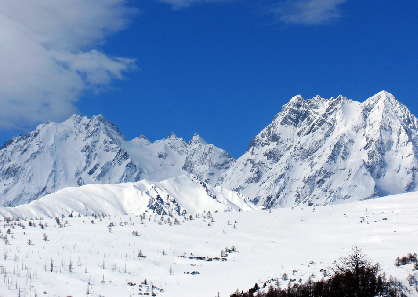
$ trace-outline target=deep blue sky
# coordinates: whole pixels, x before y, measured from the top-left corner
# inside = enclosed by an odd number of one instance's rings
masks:
[[[150,0],[132,3],[139,10],[125,29],[107,36],[102,43],[90,47],[113,57],[126,57],[135,59],[136,70],[123,72],[124,80],[113,80],[98,92],[84,91],[75,105],[80,113],[89,117],[100,114],[117,125],[128,140],[143,134],[151,141],[166,138],[171,131],[188,142],[196,131],[208,142],[224,149],[237,159],[244,152],[252,138],[269,123],[291,97],[300,94],[306,99],[318,95],[327,98],[341,95],[360,102],[382,90],[388,90],[417,116],[418,72],[418,1],[327,0],[333,9],[315,17],[315,10],[307,11],[313,19],[299,18],[292,5],[321,5],[321,1],[222,1],[208,4],[197,1],[186,8]],[[0,133],[0,143],[19,133],[16,128]]]

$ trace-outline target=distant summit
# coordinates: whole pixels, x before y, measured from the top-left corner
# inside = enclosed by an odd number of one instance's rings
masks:
[[[199,144],[206,145],[207,143],[208,142],[204,141],[202,137],[197,133],[195,133],[193,137],[189,143],[191,145],[195,144]]]
[[[128,142],[116,126],[101,115],[94,116],[90,119],[79,115],[74,115],[62,123],[50,123],[39,125],[35,130],[28,134],[13,138],[6,142],[0,150],[0,205],[13,206],[26,203],[69,186],[79,186],[87,184],[117,184],[127,182],[134,182],[145,179],[155,182],[186,174],[193,174],[203,182],[216,183],[216,179],[235,161],[228,153],[211,145],[200,143],[194,143],[189,144],[172,133],[165,139],[151,143],[142,135]]]

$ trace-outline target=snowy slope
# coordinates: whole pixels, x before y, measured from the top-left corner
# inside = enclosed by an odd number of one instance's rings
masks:
[[[113,185],[109,184],[104,185],[92,184],[79,187],[71,187],[60,190],[27,204],[14,207],[0,207],[0,215],[24,218],[57,217],[80,214],[85,215],[98,214],[113,215],[138,215],[146,212],[154,212],[161,215],[166,214],[201,213],[205,211],[214,211],[249,210],[258,209],[244,197],[239,194],[219,187],[213,188],[206,184],[188,176],[181,176],[154,183],[144,180],[133,183],[126,183]]]
[[[371,198],[415,190],[417,186],[418,154],[418,122],[414,115],[388,92],[383,91],[361,103],[340,96],[336,98],[326,99],[318,97],[306,100],[299,96],[292,98],[275,117],[272,123],[261,131],[251,142],[246,153],[237,160],[235,164],[228,169],[221,178],[219,184],[229,189],[237,191],[250,198],[257,204],[269,208],[303,204],[308,205],[318,205]]]
[[[29,202],[64,188],[92,184],[115,184],[145,180],[156,182],[183,175],[189,174],[208,184],[216,185],[241,193],[258,205],[269,208],[297,205],[313,205],[332,204],[412,191],[417,188],[418,153],[418,122],[414,115],[388,92],[383,91],[361,103],[342,97],[327,99],[317,97],[305,100],[300,96],[293,97],[275,117],[272,123],[261,131],[251,142],[246,153],[236,161],[225,151],[205,142],[197,133],[189,143],[172,133],[165,139],[151,143],[143,135],[128,142],[115,125],[106,120],[103,116],[96,116],[90,119],[75,115],[63,123],[49,123],[39,126],[31,133],[11,139],[0,150],[0,205],[13,206]]]
[[[208,144],[197,134],[195,134],[189,143],[187,156],[182,169],[198,177],[200,180],[210,184],[215,185],[219,178],[224,172],[227,169],[236,161],[225,151],[210,144]]]
[[[13,138],[4,144],[0,151],[0,205],[12,206],[26,203],[69,186],[80,186],[86,184],[115,184],[127,182],[133,182],[144,179],[159,181],[189,173],[193,174],[203,181],[215,183],[217,179],[234,160],[227,152],[205,143],[197,133],[189,144],[172,134],[166,139],[151,143],[143,135],[128,142],[115,125],[108,121],[101,115],[89,119],[81,116],[75,115],[63,123],[49,123],[39,126],[32,132],[26,135]]]
[[[0,295],[5,297],[24,296],[85,296],[88,291],[90,296],[136,296],[154,292],[157,297],[197,296],[206,297],[226,297],[237,290],[247,290],[257,283],[279,280],[282,287],[309,279],[318,280],[322,278],[325,270],[329,271],[334,261],[349,254],[355,245],[374,262],[378,262],[382,271],[397,278],[411,290],[409,296],[418,296],[417,292],[408,285],[407,276],[414,273],[412,265],[395,267],[395,259],[417,251],[418,241],[418,192],[397,195],[331,206],[282,208],[262,211],[204,213],[189,220],[189,216],[160,216],[149,212],[142,216],[136,215],[60,218],[63,226],[59,227],[55,219],[39,218],[31,222],[22,220],[7,222],[0,217],[0,249],[2,253],[0,275]],[[236,251],[227,252],[226,260],[220,260],[222,250],[225,256],[225,247]],[[171,224],[175,218],[179,219],[180,225]],[[285,272],[290,280],[281,279]]]

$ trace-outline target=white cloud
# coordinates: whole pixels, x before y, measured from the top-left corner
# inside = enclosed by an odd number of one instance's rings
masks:
[[[125,0],[35,0],[1,0],[0,6],[0,129],[10,128],[17,129],[49,120],[62,120],[77,111],[74,104],[85,90],[98,89],[110,83],[112,79],[121,79],[123,72],[135,67],[134,61],[130,59],[110,57],[94,49],[94,46],[104,42],[106,37],[125,28],[135,11],[128,7]]]
[[[230,0],[158,0],[161,2],[166,3],[171,5],[172,9],[179,9],[188,7],[194,4],[207,3],[213,3],[217,2],[232,1]]]
[[[335,20],[341,18],[341,13],[339,9],[339,5],[346,2],[348,0],[289,0],[284,3],[278,3],[272,11],[277,14],[280,21],[290,24],[301,24],[310,25],[325,24]]]

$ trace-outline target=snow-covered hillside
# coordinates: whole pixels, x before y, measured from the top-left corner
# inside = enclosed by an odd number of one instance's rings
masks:
[[[191,173],[198,177],[202,181],[215,184],[218,178],[230,165],[234,160],[228,153],[205,142],[197,133],[189,143],[178,137],[173,133],[166,139],[151,143],[143,135],[128,142],[115,125],[108,121],[101,115],[89,119],[81,116],[75,115],[63,123],[49,123],[39,126],[29,134],[13,138],[0,149],[0,205],[14,206],[26,203],[69,186],[80,186],[86,184],[115,184],[146,179],[153,181],[161,181],[169,178]]]
[[[305,100],[300,96],[293,97],[275,117],[272,123],[261,131],[251,142],[246,153],[237,160],[222,176],[219,184],[229,189],[237,191],[250,198],[256,203],[268,208],[298,205],[319,205],[364,199],[412,191],[417,188],[418,154],[418,121],[407,108],[394,98],[392,94],[383,91],[361,103],[340,96],[336,98],[326,99],[319,97]]]
[[[391,274],[411,289],[410,296],[418,296],[414,288],[408,285],[407,276],[414,273],[412,264],[398,267],[394,266],[396,258],[418,252],[418,193],[414,192],[350,203],[330,206],[283,208],[263,211],[203,213],[191,216],[162,216],[149,212],[143,215],[59,217],[60,228],[56,219],[40,218],[29,220],[10,221],[0,217],[0,248],[1,252],[0,277],[0,297],[25,296],[87,296],[138,296],[155,293],[157,297],[199,296],[203,297],[228,296],[238,290],[249,290],[257,281],[260,285],[279,282],[282,287],[308,279],[319,280],[332,266],[334,261],[351,253],[352,248],[356,246],[374,262],[378,262],[388,278]],[[176,218],[180,224],[172,223]]]
[[[32,203],[13,207],[0,207],[0,215],[24,218],[57,217],[72,215],[89,215],[93,214],[110,215],[139,215],[145,212],[155,213],[160,215],[175,214],[179,215],[183,214],[222,211],[244,211],[258,209],[244,197],[238,193],[217,187],[213,188],[205,183],[187,176],[181,176],[154,183],[144,180],[133,183],[127,183],[112,185],[91,184],[78,187],[69,187],[31,202]]]

